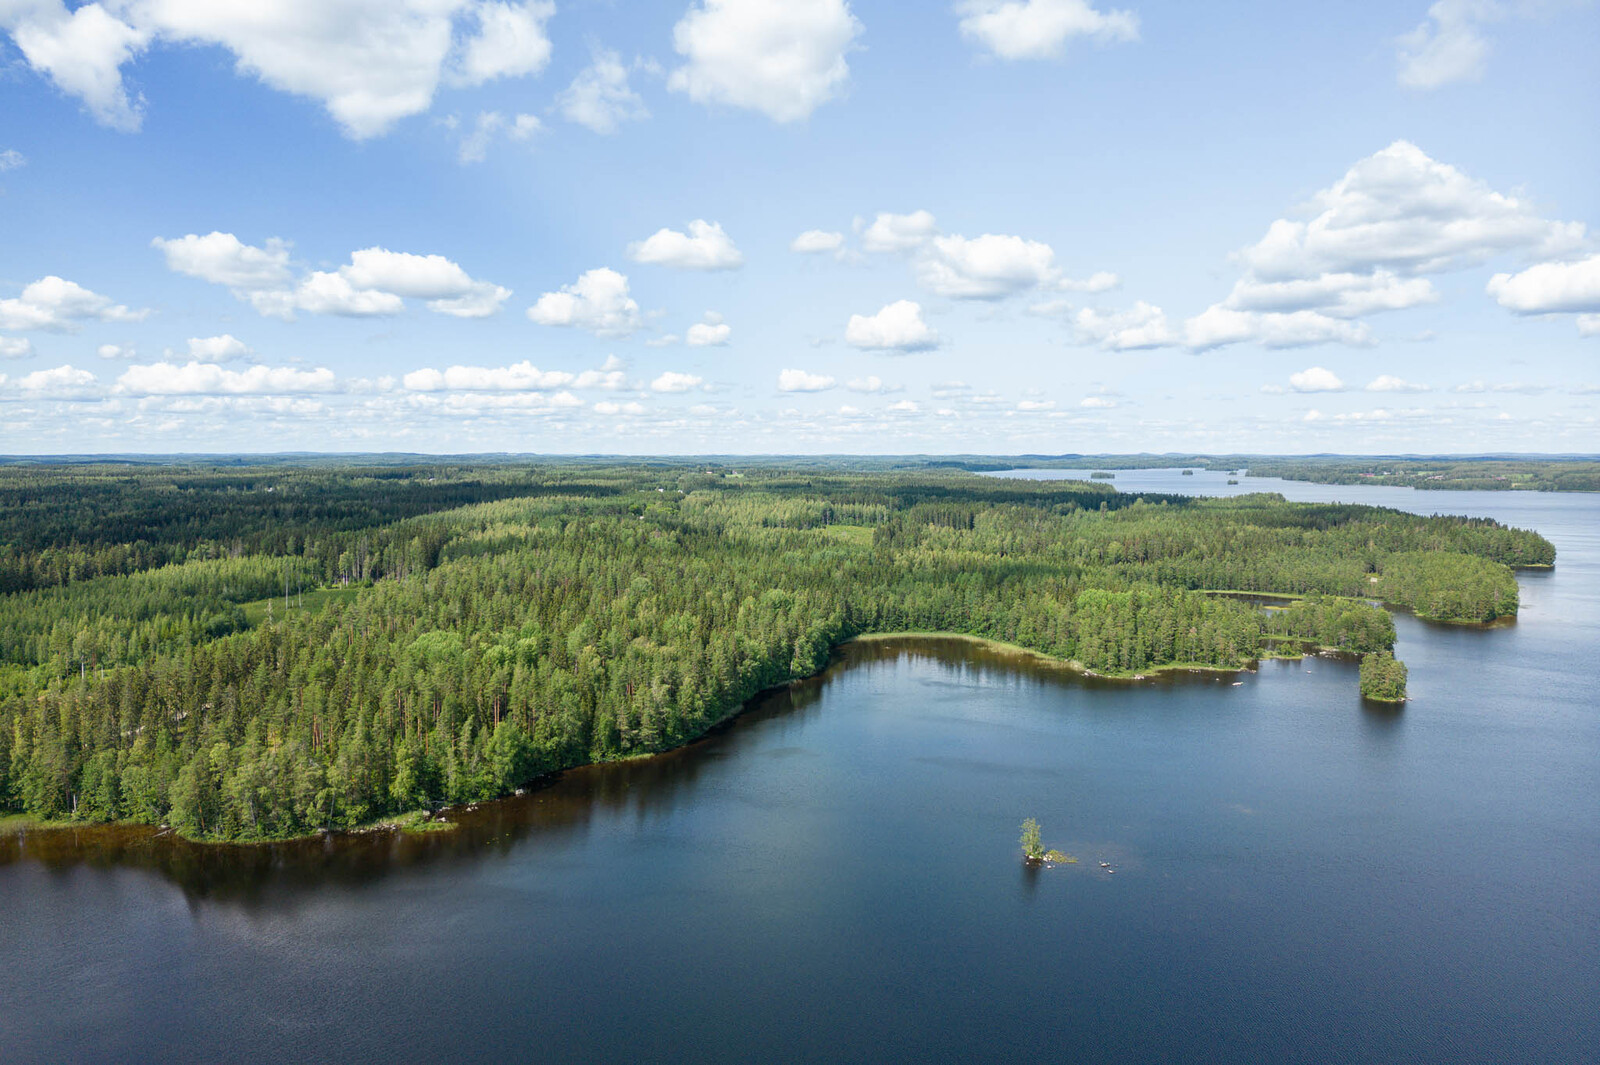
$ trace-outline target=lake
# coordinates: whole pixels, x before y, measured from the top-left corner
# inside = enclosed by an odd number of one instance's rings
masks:
[[[41,832],[0,840],[0,1057],[6,1061],[593,1060],[1592,1061],[1600,1036],[1600,689],[1591,670],[1600,644],[1600,496],[1329,486],[1169,470],[1116,472],[1118,489],[1206,494],[1272,490],[1294,499],[1370,502],[1415,511],[1483,515],[1541,531],[1558,546],[1556,570],[1521,574],[1522,617],[1495,629],[1453,628],[1395,617],[1413,699],[1400,711],[1361,702],[1354,663],[1320,656],[1239,675],[1177,674],[1137,684],[1093,680],[954,640],[849,644],[826,674],[769,696],[701,743],[654,759],[573,771],[525,796],[461,812],[459,831],[418,837],[378,834],[253,848],[197,847],[134,828]],[[1039,869],[1020,862],[1019,823],[1030,815],[1077,864]]]

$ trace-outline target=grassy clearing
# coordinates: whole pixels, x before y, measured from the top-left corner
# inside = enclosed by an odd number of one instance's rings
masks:
[[[318,613],[332,603],[350,601],[360,590],[359,586],[317,588],[289,597],[287,613],[301,612]],[[284,598],[280,596],[241,604],[250,627],[256,627],[267,619],[270,607],[272,617],[281,620],[286,611]]]

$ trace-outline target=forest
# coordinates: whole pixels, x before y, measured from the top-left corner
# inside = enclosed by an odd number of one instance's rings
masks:
[[[160,823],[196,840],[258,840],[355,827],[407,811],[496,797],[562,768],[662,751],[697,738],[760,691],[819,671],[839,643],[872,632],[957,632],[1027,647],[1101,675],[1130,676],[1166,667],[1238,669],[1285,643],[1381,657],[1394,648],[1395,626],[1380,602],[1444,622],[1483,622],[1517,613],[1514,567],[1553,565],[1555,549],[1539,535],[1479,519],[1416,516],[1367,506],[1289,503],[1274,494],[1215,499],[1119,493],[1108,483],[995,480],[956,470],[880,472],[658,461],[631,463],[204,466],[0,466],[0,809],[39,819]],[[1405,673],[1384,665],[1386,692]],[[1296,596],[1264,610],[1259,595]]]

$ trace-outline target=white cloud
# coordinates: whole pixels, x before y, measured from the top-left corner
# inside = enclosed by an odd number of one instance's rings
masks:
[[[117,380],[116,391],[130,395],[239,395],[332,392],[338,387],[333,371],[326,368],[304,370],[288,367],[252,366],[243,370],[229,370],[215,364],[192,361],[182,365],[164,361],[152,364],[130,366]]]
[[[1016,406],[1016,410],[1027,413],[1036,413],[1052,410],[1057,406],[1054,400],[1021,400]]]
[[[685,343],[689,346],[701,347],[708,346],[721,346],[727,344],[731,335],[731,326],[725,322],[719,313],[708,311],[704,316],[704,320],[689,327],[685,335]]]
[[[865,378],[851,379],[845,386],[849,391],[868,394],[880,394],[893,390],[874,374]]]
[[[516,141],[527,141],[544,127],[538,117],[530,114],[517,114],[509,119],[499,111],[488,111],[479,113],[471,130],[462,136],[459,146],[458,159],[463,164],[482,162],[486,159],[489,147],[502,132],[510,139]]]
[[[1380,374],[1365,386],[1365,390],[1371,392],[1426,392],[1431,390],[1430,386],[1407,381],[1397,376],[1386,374]]]
[[[1579,334],[1585,337],[1600,336],[1600,314],[1587,314],[1578,316],[1576,320]]]
[[[996,299],[1035,287],[1051,279],[1054,273],[1054,254],[1049,245],[1015,236],[985,234],[972,240],[958,235],[933,237],[916,263],[917,279],[922,286],[939,295],[963,299]]]
[[[900,252],[913,250],[923,245],[937,233],[936,218],[927,210],[918,210],[908,214],[878,213],[874,220],[861,231],[861,246],[868,252]]]
[[[1106,271],[1099,271],[1084,279],[1061,278],[1056,283],[1056,287],[1063,291],[1082,292],[1092,294],[1097,294],[1112,290],[1120,285],[1120,279],[1117,274]]]
[[[585,272],[572,285],[564,286],[558,291],[543,294],[527,312],[530,319],[542,325],[582,328],[602,337],[621,337],[629,335],[640,327],[642,320],[637,303],[629,295],[627,276],[602,266]]]
[[[920,411],[920,406],[914,401],[906,399],[888,405],[885,409],[890,412],[899,413],[916,413]]]
[[[1364,324],[1348,320],[1433,302],[1438,294],[1424,275],[1471,267],[1502,253],[1561,255],[1584,241],[1583,224],[1546,221],[1525,200],[1501,194],[1449,165],[1439,163],[1408,142],[1398,141],[1354,164],[1341,179],[1312,197],[1310,220],[1276,219],[1262,240],[1239,253],[1248,270],[1227,299],[1186,322],[1186,342],[1197,350],[1249,340],[1278,348],[1326,342],[1369,344],[1372,338]]]
[[[148,27],[136,27],[111,14],[101,3],[88,3],[70,12],[62,0],[34,0],[0,5],[0,29],[7,30],[31,68],[49,78],[63,92],[79,99],[98,122],[112,128],[127,131],[138,130],[142,119],[142,100],[130,98],[121,78],[120,66],[146,47],[152,34]]]
[[[689,8],[673,30],[674,48],[687,62],[670,74],[667,87],[703,104],[721,104],[758,111],[780,123],[806,119],[817,107],[843,93],[850,72],[845,57],[862,28],[845,0],[700,0]]]
[[[1240,279],[1222,306],[1237,310],[1286,313],[1302,310],[1314,310],[1333,317],[1350,318],[1383,311],[1404,309],[1436,301],[1439,295],[1426,278],[1401,279],[1389,270],[1379,269],[1370,274],[1328,273],[1310,278],[1263,282],[1250,277]]]
[[[1108,312],[1087,308],[1081,310],[1073,317],[1073,323],[1080,340],[1099,344],[1108,350],[1116,351],[1149,349],[1174,345],[1178,339],[1161,307],[1139,300],[1127,311]]]
[[[21,152],[14,149],[0,150],[0,173],[22,168],[26,163],[26,159]]]
[[[67,365],[34,371],[15,380],[16,386],[30,398],[47,398],[68,399],[85,398],[98,382],[93,373]]]
[[[542,371],[526,360],[506,367],[489,367],[454,365],[442,371],[430,367],[406,373],[401,380],[407,390],[419,392],[462,391],[534,391],[558,388],[575,383],[575,375],[562,371]]]
[[[386,316],[400,313],[404,308],[403,298],[390,292],[358,288],[342,273],[315,271],[302,279],[290,298],[291,307],[310,313],[351,317]]]
[[[783,369],[778,376],[778,389],[783,392],[818,392],[834,388],[837,383],[834,377],[812,373],[798,369]]]
[[[17,297],[0,300],[0,328],[11,330],[42,330],[58,332],[75,331],[83,321],[92,320],[123,322],[142,321],[150,312],[146,310],[136,311],[53,274],[28,284]]]
[[[1515,274],[1501,273],[1494,275],[1488,283],[1487,291],[1502,306],[1519,314],[1568,313],[1600,313],[1600,253],[1574,262],[1550,262],[1538,264]]]
[[[843,246],[844,236],[841,232],[826,231],[813,229],[803,232],[795,237],[790,246],[792,252],[807,254],[838,252]]]
[[[1288,348],[1335,342],[1355,346],[1371,344],[1370,332],[1364,323],[1333,318],[1315,311],[1299,311],[1288,313],[1265,313],[1234,310],[1218,304],[1184,323],[1184,344],[1196,350],[1205,350],[1242,341],[1256,341],[1269,348]]]
[[[660,393],[683,393],[700,386],[704,382],[701,377],[674,371],[665,371],[649,383],[651,390]]]
[[[497,78],[526,76],[542,72],[550,59],[552,48],[544,23],[556,12],[555,4],[546,0],[518,3],[488,1],[470,4],[468,11],[478,22],[478,32],[464,42],[451,82],[468,86],[478,85]]]
[[[688,223],[688,234],[664,227],[643,241],[631,243],[628,248],[629,257],[639,263],[709,271],[730,270],[743,265],[743,256],[719,224],[698,219]]]
[[[613,134],[623,122],[640,120],[650,117],[642,98],[628,86],[629,70],[617,52],[595,48],[591,65],[579,73],[570,85],[557,96],[555,105],[564,118],[600,134]]]
[[[354,252],[349,263],[336,272],[314,271],[294,281],[287,243],[274,237],[263,247],[247,246],[231,233],[213,232],[203,237],[192,234],[173,240],[157,238],[151,243],[165,254],[169,269],[228,287],[236,297],[249,302],[263,315],[292,320],[296,311],[347,316],[394,315],[404,310],[404,297],[425,299],[430,310],[450,316],[476,318],[495,314],[512,292],[495,284],[473,280],[459,265],[440,255],[419,255],[373,247]]]
[[[188,356],[192,361],[221,363],[251,355],[252,350],[243,342],[229,334],[202,338],[189,338],[187,342]],[[116,349],[116,354],[107,356],[103,348],[100,356],[113,358],[120,357],[122,349]]]
[[[1079,404],[1080,408],[1089,409],[1111,409],[1117,407],[1117,402],[1112,399],[1100,396],[1090,396],[1082,399]]]
[[[215,231],[204,236],[193,234],[170,240],[156,237],[151,245],[164,253],[169,269],[213,283],[227,286],[244,299],[249,292],[285,287],[290,281],[289,244],[276,238],[269,239],[264,247],[247,246],[233,234]]]
[[[1326,273],[1368,273],[1386,269],[1407,277],[1475,266],[1502,252],[1557,255],[1576,247],[1584,237],[1583,224],[1552,222],[1538,216],[1528,201],[1499,193],[1451,166],[1435,161],[1407,141],[1400,141],[1358,162],[1337,182],[1311,199],[1317,214],[1308,221],[1276,220],[1263,239],[1240,254],[1257,277],[1270,281],[1313,278]]]
[[[1453,82],[1479,79],[1482,74],[1490,46],[1480,31],[1481,23],[1497,19],[1504,14],[1503,8],[1492,0],[1439,0],[1428,9],[1428,18],[1409,33],[1398,39],[1398,81],[1403,86],[1420,89],[1434,89]]]
[[[1121,41],[1136,41],[1139,37],[1139,20],[1132,12],[1120,10],[1100,12],[1084,0],[964,0],[955,8],[962,17],[959,24],[962,34],[1000,58],[1010,60],[1051,58],[1060,55],[1066,43],[1073,38],[1086,37],[1103,44]]]
[[[0,336],[0,358],[7,359],[17,359],[29,357],[33,354],[32,342],[25,338],[14,338]]]
[[[592,409],[597,413],[610,416],[615,415],[633,416],[645,414],[645,407],[637,402],[629,402],[619,403],[611,401],[601,401],[595,403]]]
[[[427,110],[442,79],[466,87],[496,78],[537,73],[549,59],[550,45],[543,25],[555,9],[549,2],[508,3],[495,0],[275,0],[113,0],[86,4],[69,13],[62,0],[34,0],[0,7],[0,28],[8,29],[29,64],[65,92],[81,99],[97,120],[113,128],[132,130],[140,126],[142,100],[129,99],[120,67],[158,38],[174,44],[215,44],[233,53],[237,74],[253,76],[274,89],[319,100],[348,136],[359,139],[383,134],[398,120]]]
[[[845,341],[854,347],[872,350],[892,350],[908,352],[932,349],[942,343],[939,335],[923,321],[921,304],[908,300],[900,300],[883,307],[877,314],[869,316],[852,315],[846,327]]]
[[[1289,378],[1290,387],[1297,392],[1305,393],[1342,391],[1345,385],[1335,374],[1323,367],[1314,366],[1305,370],[1291,374]]]

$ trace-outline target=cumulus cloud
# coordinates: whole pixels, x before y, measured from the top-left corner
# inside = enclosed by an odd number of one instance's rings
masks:
[[[702,322],[691,325],[685,333],[685,343],[689,346],[701,347],[726,345],[731,335],[731,328],[717,312],[707,311]]]
[[[922,306],[914,301],[900,300],[885,306],[873,316],[852,315],[846,327],[845,341],[854,347],[871,350],[889,350],[908,352],[932,349],[940,344],[942,338],[922,320]]]
[[[1502,194],[1451,166],[1435,161],[1410,142],[1400,141],[1356,163],[1340,180],[1311,199],[1316,213],[1309,221],[1275,220],[1262,240],[1240,254],[1257,277],[1268,281],[1306,279],[1329,273],[1370,273],[1385,269],[1407,277],[1475,266],[1502,252],[1557,255],[1577,247],[1584,237],[1584,225],[1542,219],[1527,200]]]
[[[0,359],[18,359],[31,356],[33,352],[32,342],[25,338],[14,338],[0,336]]]
[[[1447,164],[1439,163],[1408,142],[1400,141],[1355,163],[1340,180],[1312,197],[1309,220],[1277,219],[1262,240],[1239,253],[1248,269],[1227,298],[1185,323],[1186,341],[1197,350],[1250,340],[1275,348],[1328,342],[1370,344],[1370,331],[1355,318],[1432,303],[1438,295],[1426,275],[1476,266],[1501,253],[1559,255],[1578,247],[1585,237],[1584,225],[1543,220],[1525,200],[1502,194]]]
[[[612,401],[602,401],[594,403],[592,409],[597,413],[609,416],[635,416],[645,414],[645,409],[643,405],[635,401],[624,402],[620,403]]]
[[[1201,351],[1244,341],[1255,341],[1273,350],[1334,342],[1363,347],[1372,343],[1370,332],[1365,323],[1333,318],[1315,311],[1297,311],[1289,313],[1269,313],[1241,311],[1217,305],[1184,323],[1184,343],[1190,348]]]
[[[719,224],[698,219],[688,223],[687,234],[664,227],[646,239],[628,245],[628,256],[636,262],[685,269],[709,271],[731,270],[743,265],[743,256]]]
[[[649,113],[642,99],[629,85],[629,69],[616,51],[595,49],[591,64],[577,75],[571,84],[557,96],[555,106],[564,118],[602,135],[614,133],[622,123],[649,118]]]
[[[449,80],[454,84],[472,87],[495,79],[539,74],[548,63],[553,49],[544,24],[556,11],[555,3],[546,0],[518,3],[488,0],[467,5],[467,16],[476,21],[477,31],[460,45],[459,58]]]
[[[778,376],[778,389],[783,392],[819,392],[834,388],[837,383],[834,377],[812,373],[798,369],[783,369]]]
[[[625,275],[605,267],[585,271],[572,285],[563,286],[559,291],[543,294],[527,312],[529,319],[542,325],[581,328],[601,337],[625,337],[641,327],[642,320],[637,303],[629,295],[628,280]]]
[[[18,169],[26,164],[26,159],[22,153],[14,149],[0,150],[0,173]]]
[[[27,398],[50,399],[68,399],[87,398],[98,383],[94,374],[67,364],[55,368],[36,370],[17,379],[14,384]]]
[[[1012,60],[1053,58],[1061,54],[1067,42],[1076,38],[1089,38],[1101,44],[1139,40],[1139,21],[1135,14],[1125,10],[1099,11],[1084,0],[964,0],[955,7],[961,18],[959,26],[964,36],[1001,59]]]
[[[1178,340],[1162,308],[1139,300],[1131,309],[1124,311],[1104,311],[1088,308],[1080,309],[1072,320],[1076,332],[1081,342],[1099,344],[1106,349],[1116,351],[1149,349],[1173,345]]]
[[[685,393],[703,384],[703,379],[698,376],[672,371],[665,371],[649,383],[651,390],[660,393]]]
[[[459,265],[439,255],[418,255],[375,247],[358,250],[338,272],[313,271],[296,280],[290,264],[288,243],[273,237],[262,248],[245,244],[231,233],[214,232],[203,236],[191,234],[175,239],[156,238],[151,245],[162,251],[171,270],[228,287],[237,298],[248,301],[260,314],[292,321],[297,311],[357,317],[400,314],[406,297],[424,299],[429,310],[450,316],[476,318],[495,314],[512,292],[500,286],[472,279]]]
[[[918,210],[907,214],[881,212],[861,230],[861,245],[864,250],[870,252],[904,252],[919,248],[937,234],[936,218],[927,210]]]
[[[1079,404],[1080,408],[1089,409],[1111,409],[1117,407],[1117,402],[1113,399],[1101,396],[1090,396],[1082,399]]]
[[[1303,393],[1343,391],[1345,385],[1334,373],[1320,366],[1314,366],[1290,375],[1289,380],[1290,386],[1294,391]]]
[[[143,100],[129,96],[120,68],[158,39],[175,44],[217,45],[232,53],[237,74],[255,77],[273,89],[318,100],[347,136],[358,139],[384,134],[397,120],[428,110],[441,80],[460,86],[476,86],[492,79],[537,73],[548,61],[551,46],[543,24],[556,10],[548,0],[279,0],[270,4],[249,0],[104,0],[69,10],[63,0],[33,0],[0,6],[0,22],[32,68],[81,101],[98,121],[115,129],[135,130],[141,123]]]
[[[189,338],[187,342],[188,355],[191,360],[201,362],[226,362],[252,355],[252,350],[242,341],[229,334],[222,335],[202,338]],[[112,358],[120,357],[122,351],[111,345],[101,347],[100,356]],[[107,355],[103,347],[114,347],[114,354]]]
[[[673,28],[674,48],[686,62],[669,75],[668,89],[684,93],[701,104],[718,104],[758,111],[781,123],[801,120],[844,91],[850,73],[845,57],[863,28],[844,0],[698,0]]]
[[[1049,245],[1015,236],[986,234],[970,239],[958,235],[934,237],[926,244],[915,268],[918,281],[925,288],[939,295],[961,299],[997,299],[1033,288],[1050,280],[1054,274],[1054,254]]]
[[[1409,88],[1430,90],[1454,82],[1481,78],[1490,46],[1481,31],[1482,24],[1500,18],[1504,13],[1502,6],[1492,0],[1439,0],[1428,9],[1428,17],[1412,31],[1398,39],[1398,82]]]
[[[1380,374],[1365,386],[1365,390],[1371,392],[1399,392],[1403,393],[1424,392],[1431,391],[1430,386],[1411,382],[1397,376],[1386,374]]]
[[[242,370],[230,370],[216,364],[193,361],[183,364],[162,361],[157,363],[131,366],[117,379],[116,392],[130,395],[228,395],[322,393],[336,390],[337,384],[333,371],[324,367],[306,370],[289,367],[252,366]]]
[[[1055,401],[1026,399],[1018,402],[1016,406],[1016,411],[1027,413],[1036,413],[1053,410],[1056,406]]]
[[[1501,306],[1519,314],[1574,313],[1600,313],[1600,253],[1574,262],[1543,262],[1517,273],[1498,273],[1488,282],[1487,291]]]
[[[812,229],[795,236],[789,247],[792,252],[805,254],[836,253],[842,249],[845,236],[839,232]]]
[[[84,321],[138,322],[149,316],[149,310],[132,310],[84,287],[55,275],[50,275],[28,284],[17,297],[0,299],[0,328],[19,331],[38,330],[57,332],[75,332]]]

